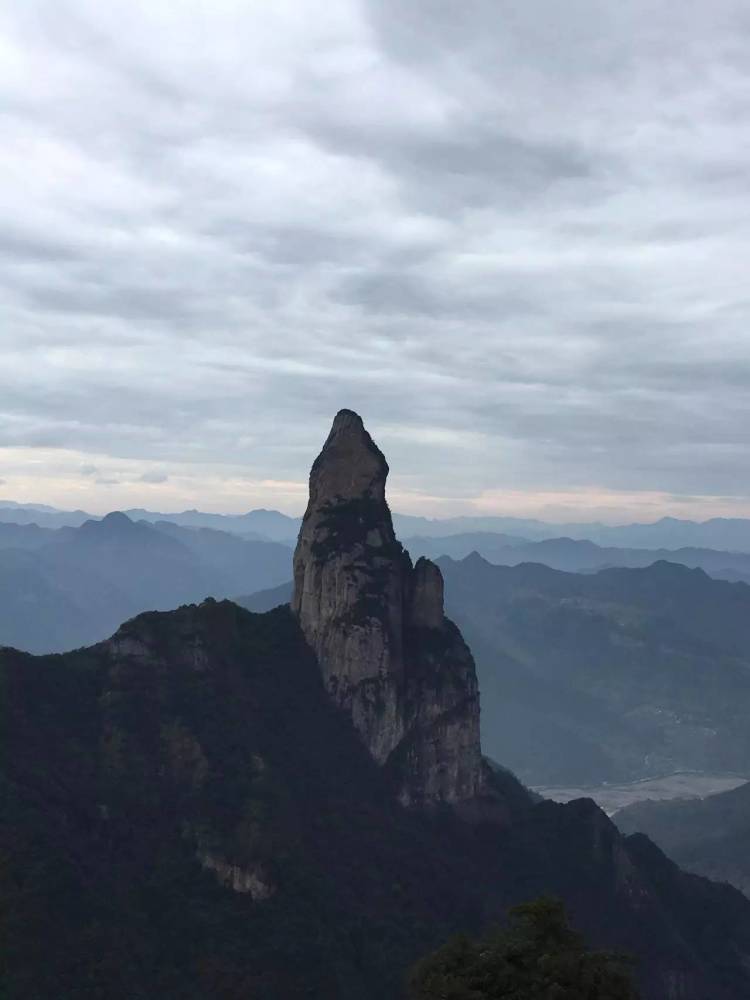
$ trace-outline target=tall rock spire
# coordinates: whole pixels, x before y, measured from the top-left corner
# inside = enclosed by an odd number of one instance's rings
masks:
[[[413,568],[410,557],[396,539],[384,491],[389,466],[356,413],[344,409],[336,415],[330,433],[310,473],[310,497],[295,552],[293,609],[309,642],[317,655],[327,688],[336,703],[351,714],[354,725],[376,761],[392,772],[401,801],[410,805],[471,800],[481,793],[483,780],[479,735],[479,702],[474,662],[457,628],[443,616],[443,580],[438,566],[423,558]]]

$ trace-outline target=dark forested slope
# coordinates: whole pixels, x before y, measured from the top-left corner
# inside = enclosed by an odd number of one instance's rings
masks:
[[[528,805],[517,785],[497,792],[511,803],[511,824],[466,824],[446,813],[421,814],[398,806],[385,775],[368,756],[346,717],[331,706],[312,656],[286,607],[258,617],[227,603],[210,603],[169,613],[141,615],[100,646],[62,656],[35,658],[9,650],[0,653],[2,720],[0,839],[4,987],[7,1000],[79,997],[83,983],[90,997],[263,997],[376,998],[399,995],[402,972],[412,960],[456,930],[478,930],[501,917],[506,905],[550,891],[565,897],[574,920],[595,942],[637,952],[647,997],[658,998],[669,976],[692,984],[685,997],[739,998],[749,986],[735,954],[750,954],[750,907],[740,894],[682,874],[655,849],[637,839],[625,842],[593,803]]]

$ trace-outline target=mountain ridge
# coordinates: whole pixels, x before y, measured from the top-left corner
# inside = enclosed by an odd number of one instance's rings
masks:
[[[199,1000],[218,991],[238,1000],[250,990],[262,998],[309,996],[354,1000],[398,996],[404,966],[454,931],[480,929],[514,903],[546,891],[564,897],[574,921],[596,944],[637,953],[644,1000],[663,1000],[665,985],[679,983],[686,1000],[741,1000],[748,984],[733,952],[750,953],[750,904],[737,892],[682,873],[644,838],[623,839],[593,802],[515,804],[513,822],[469,824],[454,816],[400,808],[389,770],[377,767],[348,719],[326,696],[321,674],[289,608],[254,616],[229,602],[210,602],[169,612],[148,612],[122,626],[109,641],[75,653],[42,658],[0,650],[0,683],[11,706],[0,773],[5,793],[0,803],[0,850],[34,876],[8,882],[16,867],[0,869],[0,890],[14,919],[2,929],[12,946],[4,970],[9,1000],[73,998],[83,977],[110,1000],[173,995]]]
[[[474,555],[460,562],[438,559],[445,579],[447,607],[468,639],[477,663],[483,702],[483,739],[489,755],[507,764],[531,785],[580,785],[627,781],[687,769],[715,772],[746,772],[750,766],[750,748],[745,720],[750,709],[750,587],[714,579],[700,570],[660,561],[646,568],[613,568],[590,574],[567,573],[535,563],[503,568]]]
[[[440,518],[394,513],[393,520],[399,535],[405,538],[428,537],[451,537],[458,534],[475,533],[505,534],[529,541],[537,541],[566,537],[576,540],[590,540],[602,546],[676,549],[688,547],[750,553],[750,518],[710,518],[703,521],[664,517],[652,522],[633,522],[613,525],[600,522],[546,522],[538,519],[496,515],[469,515]],[[230,514],[200,511],[195,508],[168,513],[137,507],[123,511],[134,520],[167,520],[186,526],[233,530],[236,534],[256,533],[277,541],[294,542],[302,519],[268,508],[256,508],[244,513]],[[0,523],[35,523],[40,527],[80,526],[84,521],[101,518],[81,510],[65,511],[42,504],[27,504],[11,501],[0,501]]]
[[[717,579],[732,579],[737,575],[750,577],[750,554],[706,548],[686,547],[675,549],[658,549],[602,546],[588,539],[575,539],[563,536],[532,542],[518,538],[507,541],[509,536],[495,535],[491,533],[455,534],[444,538],[413,537],[405,539],[404,543],[411,553],[436,559],[443,555],[460,560],[475,551],[488,561],[498,565],[517,565],[521,563],[540,563],[555,569],[568,572],[593,572],[613,567],[642,568],[659,561],[666,561],[704,570]]]
[[[736,788],[701,798],[683,798],[663,802],[643,801],[624,808],[614,814],[613,819],[620,830],[627,834],[639,832],[647,835],[687,870],[721,881],[726,881],[750,896],[750,781]]]
[[[245,539],[208,529],[196,529],[132,521],[122,512],[113,512],[100,520],[88,520],[78,527],[33,530],[29,536],[29,526],[23,526],[23,548],[0,548],[0,644],[13,645],[38,653],[57,652],[103,640],[122,621],[148,609],[167,609],[208,596],[225,597],[243,590],[285,580],[291,567],[291,549],[278,543]],[[0,538],[5,534],[0,523]]]
[[[371,1000],[400,995],[406,965],[454,931],[480,930],[516,902],[544,893],[557,893],[594,944],[636,953],[644,1000],[742,1000],[750,987],[750,903],[737,891],[682,872],[642,835],[625,839],[593,801],[535,802],[505,769],[486,768],[489,795],[506,809],[468,818],[461,811],[468,788],[449,763],[454,752],[475,776],[473,697],[450,705],[439,692],[455,675],[455,646],[462,636],[443,618],[438,569],[425,562],[414,567],[388,532],[388,514],[380,493],[382,466],[363,491],[345,448],[333,468],[316,467],[327,487],[311,494],[311,515],[299,538],[295,606],[253,615],[227,600],[141,614],[122,625],[109,640],[73,653],[41,657],[0,649],[4,753],[0,759],[0,899],[0,928],[10,944],[0,973],[8,1000],[73,1000],[84,981],[92,995],[117,1000],[166,996],[284,999]],[[392,750],[408,747],[406,767],[394,767],[348,697],[341,700],[330,680],[368,662],[338,658],[350,624],[385,643],[384,686],[415,673],[417,706],[402,706],[396,697]],[[422,631],[416,660],[397,658],[399,607]],[[339,593],[362,617],[350,623],[322,612]],[[360,705],[374,716],[389,714],[385,696]],[[452,743],[455,722],[470,740]],[[327,636],[317,657],[309,640]],[[473,660],[459,663],[471,681]]]

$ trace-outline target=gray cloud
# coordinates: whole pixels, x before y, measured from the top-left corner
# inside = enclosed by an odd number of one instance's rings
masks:
[[[169,478],[167,474],[159,472],[153,471],[143,473],[139,478],[139,482],[151,484],[161,484],[167,482]]]
[[[750,512],[748,303],[746,265],[750,243],[744,176],[750,124],[750,75],[745,57],[749,18],[740,0],[704,5],[634,3],[620,6],[580,0],[559,6],[483,0],[467,5],[341,0],[320,9],[285,0],[270,9],[219,0],[206,17],[195,0],[182,4],[35,0],[0,13],[0,80],[8,109],[0,129],[1,259],[0,448],[70,453],[71,473],[108,487],[139,479],[119,463],[165,463],[171,476],[141,482],[190,483],[196,505],[211,504],[220,483],[264,480],[301,482],[333,412],[343,404],[361,410],[390,454],[394,487],[431,511],[445,497],[467,511],[474,497],[508,491],[661,491],[666,509],[686,496],[733,497]]]

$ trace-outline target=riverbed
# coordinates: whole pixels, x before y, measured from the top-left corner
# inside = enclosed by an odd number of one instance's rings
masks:
[[[643,800],[664,800],[680,798],[702,798],[737,787],[749,780],[750,776],[731,774],[710,774],[691,772],[681,772],[665,776],[652,778],[621,784],[607,784],[590,787],[535,787],[535,791],[545,797],[562,803],[583,797],[592,798],[609,816],[624,807]]]

